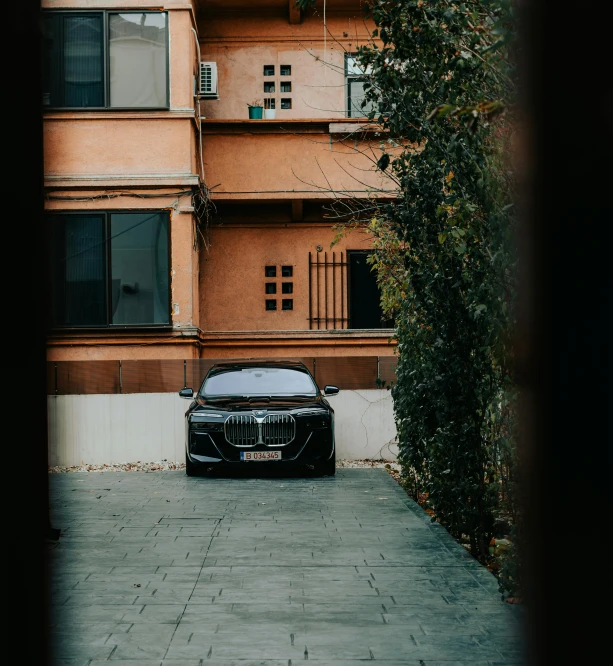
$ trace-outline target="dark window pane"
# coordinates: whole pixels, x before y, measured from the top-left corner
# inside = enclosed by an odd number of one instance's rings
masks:
[[[265,266],[265,277],[276,277],[276,266]]]
[[[282,283],[282,293],[287,294],[289,294],[293,293],[293,283],[289,282],[285,282],[287,283]]]
[[[273,82],[264,82],[264,92],[267,93],[274,93],[275,91],[275,83]]]
[[[280,108],[283,109],[291,109],[292,104],[290,103],[292,102],[290,98],[281,98],[280,103]]]
[[[274,76],[275,70],[275,69],[274,65],[264,65],[263,70],[263,75],[266,76]]]
[[[348,87],[348,117],[364,117],[369,114],[370,110],[374,108],[374,103],[370,101],[366,102],[363,107],[365,91],[364,90],[365,82],[356,80],[349,79],[347,83]]]
[[[111,320],[113,324],[123,325],[146,324],[166,324],[170,322],[169,307],[169,261],[168,257],[169,239],[168,215],[164,213],[145,212],[139,213],[111,214]]]
[[[293,273],[293,266],[282,266],[282,277],[292,277]]]
[[[103,54],[103,30],[102,17],[98,15],[88,16],[63,17],[63,66],[64,98],[62,106],[73,107],[104,107]]]
[[[276,102],[275,98],[266,98],[268,99],[264,99],[264,109],[275,109],[276,107]]]
[[[135,107],[140,108],[168,106],[167,85],[167,15],[161,11],[140,13],[113,14],[109,16],[110,94],[110,107]]]
[[[268,294],[276,294],[276,283],[266,283],[265,288],[265,293]]]
[[[267,300],[266,301],[266,310],[276,310],[277,308],[277,301],[273,299],[269,299]]]
[[[280,92],[285,93],[289,93],[292,91],[291,82],[281,82],[280,85]]]
[[[291,76],[291,65],[280,65],[280,75],[283,76]]]
[[[53,324],[57,326],[99,326],[106,325],[106,301],[105,240],[104,217],[100,215],[53,215],[49,221],[49,237],[51,257],[51,295]]]
[[[62,16],[57,14],[45,14],[42,19],[42,35],[43,39],[42,50],[42,83],[43,105],[58,107],[63,106],[62,65]]]
[[[293,299],[283,299],[282,302],[282,310],[293,310]]]

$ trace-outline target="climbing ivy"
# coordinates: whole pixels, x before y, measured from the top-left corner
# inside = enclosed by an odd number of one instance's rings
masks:
[[[514,546],[522,534],[517,492],[516,405],[517,395],[513,348],[516,285],[515,226],[515,182],[512,159],[515,120],[514,41],[515,13],[511,0],[370,0],[368,11],[376,26],[372,43],[359,48],[358,59],[367,74],[365,105],[373,103],[369,117],[387,132],[377,167],[398,183],[398,199],[380,207],[368,226],[375,248],[370,260],[377,272],[385,314],[395,316],[398,345],[397,381],[392,391],[405,484],[414,497],[482,562],[501,567],[501,590],[514,595],[521,593],[521,569]],[[496,558],[500,551],[496,538],[504,536],[504,557]]]

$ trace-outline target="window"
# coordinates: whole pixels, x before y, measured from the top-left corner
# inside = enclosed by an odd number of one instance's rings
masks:
[[[281,98],[280,103],[280,108],[283,109],[291,109],[292,107],[291,101],[292,102],[291,98]]]
[[[266,300],[266,310],[269,311],[276,310],[277,308],[277,301],[274,299],[270,299]]]
[[[275,72],[275,66],[273,65],[264,65],[263,68],[263,75],[266,76],[274,76]]]
[[[282,310],[293,310],[293,300],[291,299],[282,299]]]
[[[291,282],[283,282],[282,285],[282,293],[285,294],[292,294],[293,292],[293,283]]]
[[[346,92],[347,98],[347,117],[367,117],[371,109],[376,108],[372,102],[364,102],[365,91],[364,86],[367,81],[368,70],[363,70],[357,62],[355,55],[346,54],[345,59]]]
[[[43,105],[56,108],[168,108],[168,31],[167,14],[163,12],[65,12],[51,11],[43,14]]]
[[[275,98],[265,98],[264,101],[264,109],[275,109],[276,107],[276,102]]]
[[[264,93],[274,93],[275,91],[275,83],[273,82],[264,82]]]
[[[281,273],[282,277],[292,277],[293,275],[293,266],[282,266],[282,270]]]
[[[286,81],[280,83],[280,92],[285,93],[291,93],[292,89],[291,82]]]
[[[50,250],[52,321],[56,327],[86,327],[170,325],[169,244],[169,215],[165,212],[143,211],[136,213],[132,212],[51,214],[48,219],[48,243]]]
[[[329,330],[346,329],[370,329],[393,328],[395,322],[382,319],[382,311],[380,305],[381,294],[377,282],[376,275],[368,261],[369,251],[358,250],[338,253],[332,252],[330,258],[329,253],[309,253],[309,278],[308,282],[309,294],[309,328]]]
[[[280,75],[283,76],[291,76],[291,65],[280,65]]]
[[[276,277],[276,266],[265,266],[265,277]]]
[[[265,293],[268,294],[276,294],[276,283],[266,283],[265,286]]]

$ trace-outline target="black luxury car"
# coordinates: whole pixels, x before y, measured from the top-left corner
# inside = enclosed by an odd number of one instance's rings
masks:
[[[219,465],[233,463],[241,465],[253,462],[265,462],[276,465],[297,464],[307,465],[324,475],[335,475],[334,411],[323,395],[336,395],[340,390],[335,386],[326,385],[322,393],[305,365],[299,362],[266,360],[222,363],[211,366],[196,395],[190,387],[179,391],[179,396],[193,400],[186,413],[186,472],[190,477],[209,470]]]

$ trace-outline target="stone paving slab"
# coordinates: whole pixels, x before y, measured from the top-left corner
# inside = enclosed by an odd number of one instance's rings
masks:
[[[50,474],[52,525],[62,530],[60,540],[50,545],[51,626],[54,666],[206,666],[290,666],[306,660],[334,666],[357,666],[367,661],[379,661],[387,666],[491,666],[495,664],[522,664],[522,608],[501,603],[495,579],[403,492],[384,470],[370,469],[339,469],[335,478],[261,475],[189,479],[182,471]]]

